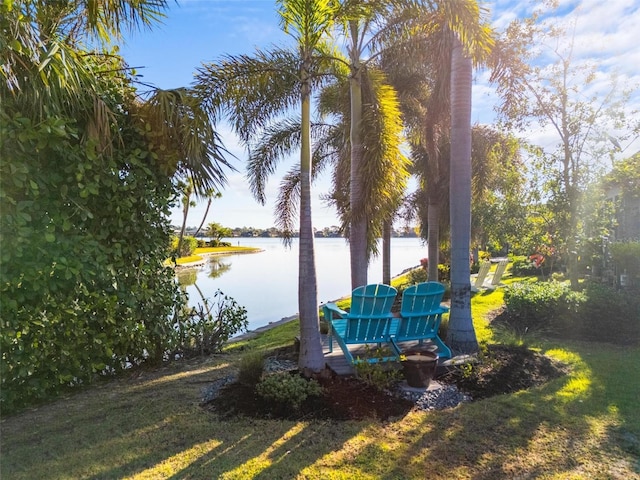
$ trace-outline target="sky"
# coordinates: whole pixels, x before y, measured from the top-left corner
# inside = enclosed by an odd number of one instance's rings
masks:
[[[171,5],[162,24],[155,25],[152,29],[127,34],[120,51],[130,67],[135,67],[143,82],[164,89],[191,85],[197,68],[204,63],[215,61],[228,54],[250,54],[258,48],[287,44],[291,39],[281,30],[274,0],[182,0]],[[640,27],[640,2],[636,0],[559,0],[560,6],[552,21],[559,23],[574,22],[574,57],[594,61],[601,72],[601,77],[594,88],[609,81],[609,74],[615,72],[630,85],[640,86],[640,49],[637,44]],[[297,157],[286,159],[267,184],[267,201],[264,206],[258,203],[250,193],[245,173],[246,152],[228,126],[220,125],[219,130],[226,148],[238,158],[232,161],[238,172],[228,172],[228,184],[222,192],[222,197],[213,201],[206,223],[217,222],[227,227],[241,227],[268,228],[274,225],[274,206],[280,181]],[[474,82],[472,122],[491,123],[494,117],[493,110],[498,100],[493,86],[488,83],[488,72],[476,72]],[[497,0],[482,3],[491,11],[492,26],[499,32],[503,31],[511,20],[528,15],[539,2],[532,0]],[[318,179],[312,186],[314,227],[320,229],[339,224],[334,209],[324,204],[319,197],[329,189],[329,175]],[[528,139],[544,147],[555,143],[555,139],[548,130],[540,129],[531,132]],[[207,202],[202,201],[190,210],[187,226],[198,226],[202,220]],[[181,224],[182,212],[176,207],[171,218],[173,225]],[[637,94],[634,98],[635,107],[640,109],[640,99]],[[638,150],[637,143],[631,146],[630,154]]]

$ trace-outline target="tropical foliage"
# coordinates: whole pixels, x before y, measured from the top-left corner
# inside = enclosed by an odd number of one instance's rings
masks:
[[[197,186],[222,185],[224,160],[219,157],[214,132],[208,122],[190,130],[186,122],[204,118],[188,92],[156,92],[146,103],[136,96],[128,69],[120,57],[103,47],[124,29],[150,25],[161,16],[165,1],[64,1],[50,2],[9,0],[0,4],[0,52],[2,63],[0,130],[2,149],[0,157],[0,198],[2,213],[0,224],[0,288],[2,307],[0,346],[3,361],[0,365],[2,409],[9,409],[75,385],[89,383],[96,374],[109,374],[147,361],[161,361],[175,339],[173,323],[183,299],[175,281],[173,270],[165,267],[170,238],[168,215],[176,194],[173,175],[190,175]]]
[[[249,165],[250,188],[257,199],[265,203],[265,183],[268,176],[274,173],[276,164],[293,144],[284,140],[279,148],[254,150],[264,131],[283,130],[281,125],[300,125],[299,129],[285,128],[286,135],[299,136],[300,164],[290,176],[299,184],[299,190],[293,191],[288,208],[294,207],[299,215],[299,307],[301,335],[300,367],[310,372],[316,372],[324,368],[319,329],[317,290],[311,208],[312,151],[311,142],[311,97],[315,88],[323,83],[328,67],[329,48],[326,39],[335,14],[335,4],[326,0],[281,0],[277,2],[282,28],[295,42],[295,48],[276,48],[256,51],[254,55],[227,56],[219,61],[204,65],[196,76],[197,89],[205,100],[205,104],[212,118],[227,117],[251,154]],[[291,113],[296,105],[300,108],[299,123]]]

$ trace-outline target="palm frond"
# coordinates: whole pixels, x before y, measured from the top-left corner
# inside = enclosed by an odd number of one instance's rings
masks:
[[[185,88],[165,90],[156,89],[139,110],[143,122],[148,125],[154,149],[166,164],[174,166],[176,172],[190,176],[197,194],[203,193],[210,189],[219,189],[226,184],[225,168],[236,170],[227,159],[231,154],[226,150],[207,113],[201,106],[200,99],[193,91]]]
[[[287,118],[278,122],[273,123],[267,126],[258,140],[250,146],[250,154],[247,167],[249,185],[253,195],[260,203],[265,204],[265,185],[267,180],[276,170],[278,161],[290,154],[295,149],[300,148],[300,118]]]
[[[246,55],[226,56],[220,62],[205,64],[198,69],[195,79],[198,92],[205,102],[205,107],[212,117],[226,116],[231,122],[234,128],[244,142],[248,142],[253,136],[268,125],[272,121],[298,104],[300,96],[299,59],[295,53],[284,49],[273,49],[266,51],[257,50],[253,56]]]
[[[279,193],[276,204],[276,226],[282,231],[285,244],[290,246],[293,234],[295,230],[295,220],[299,212],[300,188],[300,166],[296,165],[284,176],[280,184]]]

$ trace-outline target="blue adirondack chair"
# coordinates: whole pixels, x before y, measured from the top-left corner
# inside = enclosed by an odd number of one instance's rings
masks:
[[[366,344],[381,344],[390,342],[390,328],[393,317],[391,311],[397,292],[396,288],[383,284],[371,284],[364,286],[358,287],[352,291],[350,312],[347,312],[339,308],[333,303],[327,303],[322,306],[324,317],[329,325],[329,351],[333,352],[333,339],[337,342],[348,361],[352,364],[358,363],[364,359],[354,358],[347,345]],[[366,359],[366,361],[372,363],[398,359],[397,355],[393,353],[388,357]]]
[[[407,288],[403,293],[400,316],[393,324],[391,339],[396,352],[400,354],[401,350],[397,343],[418,340],[421,345],[426,340],[431,340],[438,348],[438,354],[440,358],[451,358],[452,352],[439,337],[438,332],[442,317],[449,309],[445,306],[440,305],[445,289],[443,284],[436,282],[424,282]]]

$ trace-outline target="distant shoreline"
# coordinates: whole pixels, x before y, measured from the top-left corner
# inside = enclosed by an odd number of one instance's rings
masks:
[[[238,246],[234,247],[210,247],[196,248],[194,255],[202,258],[192,261],[173,265],[174,270],[179,271],[204,265],[208,257],[218,255],[243,254],[259,253],[264,251],[263,249],[252,247],[247,247]],[[179,257],[176,261],[180,261]]]

